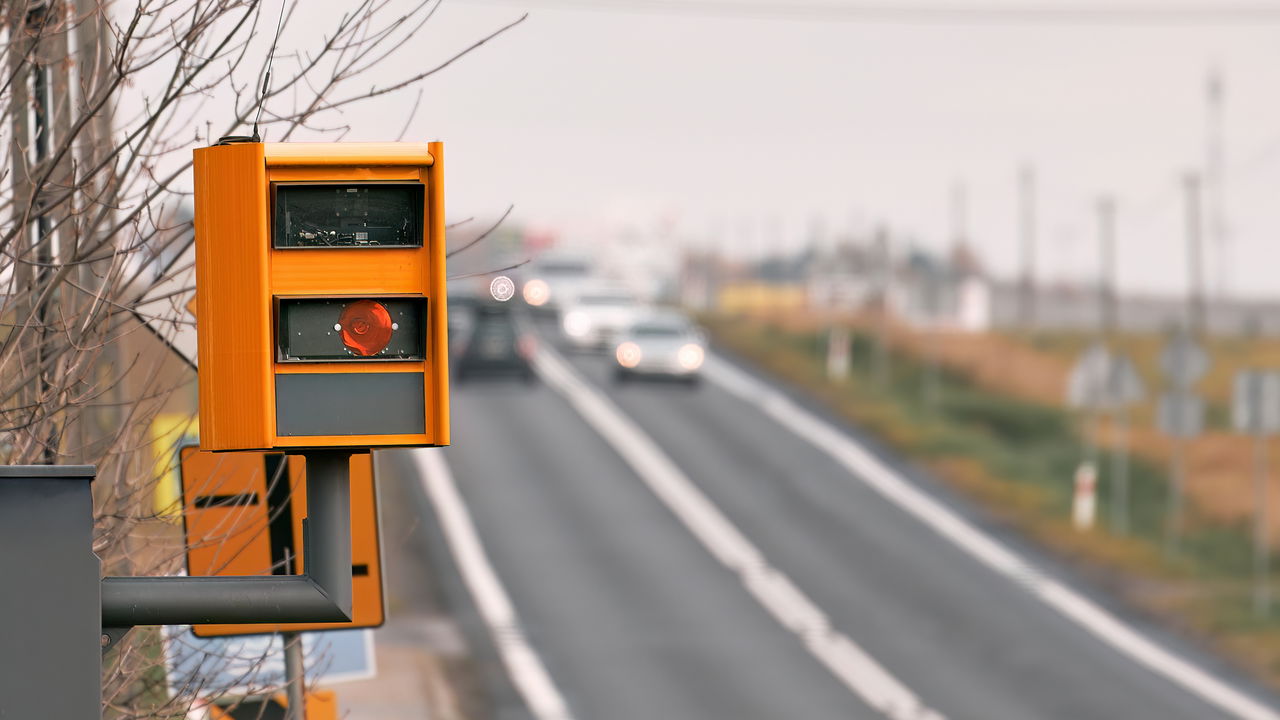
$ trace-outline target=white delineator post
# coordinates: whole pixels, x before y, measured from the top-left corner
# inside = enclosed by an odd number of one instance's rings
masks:
[[[1088,530],[1093,527],[1096,514],[1096,483],[1097,477],[1096,470],[1092,463],[1084,462],[1079,465],[1076,471],[1074,479],[1074,490],[1072,512],[1073,525],[1078,530]]]
[[[827,374],[829,379],[840,383],[847,379],[850,366],[851,337],[847,328],[832,325],[828,333]]]

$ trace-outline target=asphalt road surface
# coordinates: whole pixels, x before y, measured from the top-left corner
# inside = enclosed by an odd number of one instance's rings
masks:
[[[455,385],[452,405],[454,446],[441,452],[491,567],[518,621],[516,636],[536,657],[569,716],[581,720],[852,718],[1015,720],[1049,719],[1200,720],[1246,716],[1137,661],[974,557],[862,482],[826,453],[717,382],[695,388],[659,382],[613,383],[606,357],[564,354],[566,370],[612,405],[634,427],[608,433],[554,384],[496,380]],[[1125,623],[1264,705],[1275,701],[1203,653],[1109,605],[1061,567],[1004,537],[1046,573],[1115,611]],[[674,473],[659,462],[647,480],[632,455],[620,454],[616,435],[626,430],[650,438],[699,497],[653,484]],[[759,557],[745,570],[726,558],[702,520]],[[967,518],[974,515],[944,490],[894,464],[917,486]],[[783,597],[759,589],[760,573],[779,580]],[[849,652],[836,659],[823,649],[834,636]],[[540,714],[509,706],[494,711],[505,718]],[[507,706],[517,702],[520,694],[506,691]],[[400,459],[405,474],[418,466]],[[684,515],[677,503],[694,502]]]

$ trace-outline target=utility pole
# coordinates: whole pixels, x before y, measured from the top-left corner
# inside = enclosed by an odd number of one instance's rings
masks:
[[[77,116],[89,116],[78,136],[76,163],[87,172],[101,165],[110,152],[113,104],[108,103],[89,115],[89,109],[109,86],[113,72],[112,51],[115,45],[101,0],[74,0],[74,13],[78,23],[75,33],[75,52]],[[64,240],[68,257],[80,257],[103,240],[98,229],[112,227],[119,186],[110,165],[93,176],[83,176],[78,180],[83,191],[73,212],[70,240]],[[81,458],[102,457],[111,434],[101,429],[118,427],[122,424],[123,388],[118,384],[109,384],[97,404],[87,406],[81,414],[79,435],[72,440],[81,444]],[[80,293],[74,314],[86,328],[96,321],[90,315],[100,291],[110,280],[113,262],[109,253],[97,252],[98,257],[107,256],[95,262],[80,262],[76,271]],[[97,362],[104,368],[121,367],[119,343],[102,343]]]
[[[1271,597],[1269,576],[1270,572],[1269,493],[1268,452],[1269,428],[1262,417],[1266,412],[1263,408],[1264,399],[1273,401],[1276,397],[1270,393],[1264,393],[1262,385],[1269,380],[1274,382],[1274,376],[1267,378],[1261,371],[1255,371],[1251,376],[1254,422],[1254,483],[1255,503],[1253,564],[1254,568],[1254,609],[1257,616],[1266,619],[1270,614]]]
[[[1228,233],[1225,215],[1225,184],[1224,153],[1225,137],[1224,110],[1225,88],[1220,68],[1212,67],[1206,77],[1206,113],[1205,204],[1209,239],[1216,258],[1215,297],[1220,303],[1228,297],[1229,266]]]
[[[1115,283],[1116,267],[1116,255],[1114,231],[1115,221],[1115,200],[1108,195],[1099,199],[1097,207],[1100,257],[1099,296],[1100,328],[1103,344],[1111,351],[1117,324],[1117,303]]]
[[[927,269],[926,291],[929,301],[930,328],[926,362],[925,397],[927,406],[935,412],[941,403],[942,385],[940,366],[947,321],[954,323],[959,320],[960,284],[960,274],[956,266],[963,253],[968,238],[967,219],[968,214],[967,185],[963,180],[956,180],[952,186],[950,196],[950,238],[949,247],[939,263]]]
[[[1200,195],[1201,191],[1199,175],[1191,171],[1184,178],[1188,284],[1187,306],[1188,330],[1193,338],[1201,337],[1206,329],[1206,316],[1203,271],[1203,251],[1201,235]]]
[[[1106,360],[1106,392],[1110,393],[1113,389],[1112,377],[1115,364],[1114,334],[1116,325],[1116,307],[1114,282],[1115,250],[1114,234],[1115,208],[1114,200],[1109,196],[1101,196],[1097,204],[1097,213],[1099,248],[1098,304],[1099,318],[1099,338]],[[1092,439],[1090,443],[1095,467],[1100,467],[1101,453],[1100,437],[1103,414],[1115,398],[1105,397],[1101,403],[1090,410],[1091,415],[1090,422]]]
[[[28,210],[31,206],[35,190],[32,184],[34,169],[30,160],[31,129],[28,120],[32,99],[30,73],[25,66],[35,49],[34,37],[28,32],[29,6],[25,3],[9,3],[5,18],[9,36],[8,51],[9,104],[7,110],[10,125],[9,169],[13,192],[12,208],[17,229],[12,246],[15,260],[13,270],[13,291],[17,298],[13,305],[13,322],[20,325],[11,333],[8,341],[20,343],[18,354],[24,363],[37,362],[29,329],[25,327],[34,314],[34,302],[37,295],[35,267],[29,260],[33,251],[33,225]],[[38,421],[40,391],[39,387],[23,387],[19,400],[21,405],[31,409],[26,416],[33,425]]]
[[[962,181],[957,181],[953,186],[951,196],[951,243],[947,265],[950,270],[954,271],[956,262],[961,256],[967,244],[968,238],[967,220],[968,216],[968,202],[967,185]],[[949,272],[953,310],[958,311],[958,277],[958,273]]]
[[[1033,166],[1024,165],[1019,174],[1019,232],[1021,243],[1020,304],[1019,308],[1020,324],[1025,331],[1034,331],[1036,326],[1035,242],[1035,178]]]
[[[873,372],[876,384],[883,390],[887,392],[889,388],[890,377],[888,340],[889,328],[890,298],[892,281],[892,257],[890,235],[887,227],[881,226],[876,231],[876,242],[879,276],[879,306],[877,316],[876,337]]]
[[[1129,365],[1117,345],[1117,337],[1119,318],[1115,229],[1115,200],[1111,197],[1105,196],[1099,200],[1098,211],[1100,250],[1100,319],[1102,343],[1107,359],[1106,391],[1108,396],[1104,403],[1112,412],[1112,443],[1110,483],[1112,531],[1119,535],[1128,534],[1129,485],[1128,439],[1129,421],[1128,399],[1125,395],[1122,374]],[[1100,418],[1095,414],[1095,431]]]

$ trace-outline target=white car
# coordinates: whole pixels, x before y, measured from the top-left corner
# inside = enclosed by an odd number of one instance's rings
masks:
[[[593,278],[592,264],[585,256],[558,252],[542,255],[532,265],[521,290],[524,301],[535,310],[558,311],[572,301]]]
[[[698,382],[700,369],[706,356],[706,339],[703,332],[681,313],[671,311],[648,315],[636,321],[621,337],[615,351],[615,380],[622,382],[638,376],[653,376],[680,379],[692,384]]]
[[[571,345],[579,349],[607,350],[615,345],[619,337],[635,320],[643,312],[640,304],[633,294],[622,288],[598,287],[583,290],[572,303],[562,307],[561,326],[564,335]]]

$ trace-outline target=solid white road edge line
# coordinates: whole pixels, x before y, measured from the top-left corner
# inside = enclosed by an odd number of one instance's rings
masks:
[[[582,417],[609,443],[646,484],[722,564],[737,574],[747,590],[780,624],[799,637],[803,644],[836,678],[868,704],[892,720],[946,720],[940,713],[925,706],[920,699],[845,635],[833,629],[826,615],[783,574],[770,566],[760,553],[652,440],[601,393],[579,378],[555,352],[542,346],[535,357],[535,367],[545,382],[567,399]]]
[[[444,533],[465,581],[489,629],[495,644],[512,680],[534,716],[539,720],[573,720],[568,705],[554,684],[539,657],[527,641],[514,608],[488,559],[467,509],[458,492],[451,472],[440,449],[417,449],[411,453],[419,469],[424,487],[440,518]]]
[[[1006,576],[1064,616],[1139,663],[1164,676],[1226,712],[1246,720],[1280,720],[1280,715],[1259,701],[1183,659],[1143,635],[1089,599],[1052,578],[900,476],[850,436],[801,407],[782,394],[718,357],[708,355],[703,368],[704,376],[732,394],[756,406],[792,432],[828,454],[861,481],[996,572]]]

